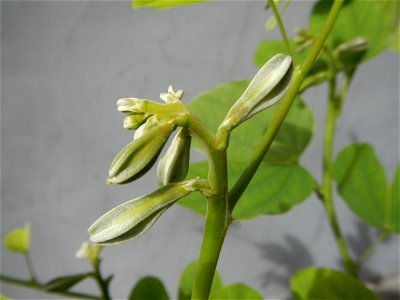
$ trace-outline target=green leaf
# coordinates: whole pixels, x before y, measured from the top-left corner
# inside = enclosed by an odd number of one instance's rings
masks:
[[[20,253],[26,253],[29,251],[30,241],[30,224],[26,223],[24,227],[25,228],[17,228],[9,232],[3,239],[3,243],[6,249],[13,252]]]
[[[10,298],[6,297],[7,296],[0,295],[0,300],[12,300]]]
[[[311,139],[313,132],[313,119],[311,111],[307,108],[303,102],[298,98],[294,102],[286,118],[265,159],[270,163],[279,164],[288,164],[295,163]],[[242,94],[246,88],[249,82],[244,81],[236,81],[224,84],[202,94],[192,100],[188,105],[189,109],[197,115],[203,123],[207,125],[211,130],[215,132],[230,108]],[[260,140],[278,108],[277,104],[251,118],[232,131],[229,144],[228,153],[228,160],[231,161],[243,162],[251,157]],[[198,142],[193,145],[201,150],[201,146]]]
[[[398,233],[400,232],[400,165],[397,165],[395,172],[391,189],[391,203],[388,205],[390,213],[389,218],[391,221],[392,226],[394,231]]]
[[[64,292],[68,290],[81,281],[89,277],[93,276],[93,274],[91,273],[85,273],[83,274],[79,274],[67,276],[64,276],[56,278],[50,281],[45,284],[45,288],[47,291],[58,292]]]
[[[255,51],[253,59],[256,66],[261,67],[271,58],[278,53],[283,53],[289,55],[285,46],[282,40],[262,40],[258,45]],[[293,56],[292,58],[295,63],[299,64],[303,62],[306,56],[306,53],[298,53],[297,51],[293,51]],[[289,40],[289,42],[291,49],[295,49],[296,45],[293,40]]]
[[[193,261],[185,268],[181,275],[179,283],[178,298],[180,300],[190,300],[193,286],[193,283],[195,278],[197,267],[197,261]],[[213,280],[211,290],[211,292],[218,289],[222,288],[223,285],[222,280],[218,272],[216,270]]]
[[[366,223],[370,225],[384,230],[400,232],[399,215],[399,204],[397,192],[390,193],[391,189],[387,183],[384,169],[378,160],[373,149],[370,145],[363,143],[349,145],[338,154],[333,167],[333,175],[337,182],[337,188],[340,194],[353,213]],[[398,183],[394,182],[393,188],[395,189]],[[398,176],[398,171],[395,177],[395,182]]]
[[[236,283],[238,284],[233,284],[214,291],[215,292],[211,292],[210,299],[216,299],[214,300],[225,299],[233,299],[237,300],[241,299],[246,300],[262,300],[263,298],[261,295],[251,288],[247,286],[244,284]]]
[[[362,59],[364,61],[377,55],[387,47],[389,34],[391,33],[391,28],[389,20],[385,15],[382,5],[382,1],[375,1],[354,0],[350,1],[346,1],[343,7],[328,38],[327,43],[332,49],[337,47],[339,44],[353,40],[359,37],[363,37],[368,43],[368,48],[366,53]],[[310,28],[312,32],[319,33],[324,25],[332,4],[332,0],[320,0],[314,6],[310,20]]]
[[[167,293],[166,289],[163,284],[158,278],[149,276],[150,277],[145,277],[139,280],[133,288],[130,294],[128,300],[165,300],[169,299],[168,293]]]
[[[177,6],[185,5],[207,1],[205,0],[133,0],[132,3],[132,7],[133,9],[137,9],[145,7],[156,9],[168,9]]]
[[[237,220],[243,220],[253,218],[263,214],[277,214],[286,212],[293,206],[302,202],[312,193],[313,187],[313,181],[311,175],[303,168],[297,164],[287,165],[270,165],[262,162],[248,187],[235,207],[233,214],[233,218]],[[199,193],[192,194],[177,202],[182,206],[190,209],[201,215],[205,216],[206,208],[206,202]],[[246,165],[242,163],[234,162],[229,162],[228,167],[228,178],[230,185],[236,182]],[[188,177],[206,177],[208,172],[208,167],[207,162],[201,162],[199,163],[191,164]]]
[[[332,269],[320,268],[307,268],[299,271],[292,276],[290,281],[290,285],[293,297],[294,300],[302,299],[306,300],[313,299],[346,300],[345,299],[351,300],[360,299],[366,300],[379,299],[379,297],[372,292],[360,282],[352,276],[346,274]]]

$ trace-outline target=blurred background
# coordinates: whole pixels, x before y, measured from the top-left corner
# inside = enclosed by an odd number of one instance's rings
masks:
[[[1,236],[16,227],[21,227],[27,220],[32,225],[31,255],[38,277],[43,281],[59,276],[89,270],[89,263],[74,257],[81,243],[87,240],[87,228],[103,213],[121,203],[154,190],[157,186],[155,169],[133,184],[109,187],[105,182],[109,165],[115,155],[133,136],[122,128],[123,115],[116,111],[116,99],[132,96],[157,100],[160,92],[166,92],[168,85],[185,90],[184,100],[188,101],[199,93],[228,81],[251,78],[257,70],[253,63],[253,53],[260,39],[280,38],[278,30],[266,33],[263,26],[270,13],[264,10],[264,1],[226,1],[205,3],[161,11],[146,9],[132,10],[128,1],[1,1]],[[234,224],[228,234],[218,266],[225,283],[245,282],[267,298],[284,299],[289,297],[288,278],[297,269],[311,265],[340,268],[340,258],[320,202],[313,196],[284,215],[263,216],[253,220]],[[111,288],[114,299],[126,298],[133,284],[144,275],[155,275],[165,282],[171,297],[175,297],[180,273],[187,264],[197,258],[201,240],[203,220],[192,212],[175,205],[165,213],[151,230],[139,239],[102,250],[104,275],[115,273]],[[399,157],[399,56],[386,52],[362,65],[355,77],[338,124],[335,151],[356,140],[373,144],[390,180]],[[326,89],[324,85],[306,92],[303,99],[313,110],[316,124],[314,138],[300,161],[318,178],[321,166],[321,129],[325,109]],[[399,237],[391,236],[367,262],[361,272],[365,280],[399,273]],[[360,223],[337,197],[335,203],[342,226],[353,255],[359,255],[374,239],[379,232]],[[293,36],[295,27],[306,26],[313,1],[293,1],[283,16],[289,36]],[[27,273],[22,256],[1,250],[1,273],[27,279]],[[56,299],[58,297],[1,283],[1,293],[14,299]],[[91,292],[95,286],[86,282],[77,286],[77,290]],[[193,151],[192,161],[200,160],[203,156]]]

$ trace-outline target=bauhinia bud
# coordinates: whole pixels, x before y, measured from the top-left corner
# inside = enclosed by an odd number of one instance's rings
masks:
[[[283,54],[277,54],[264,64],[264,65],[258,72],[242,95],[231,108],[222,124],[223,127],[230,131],[244,121],[261,111],[273,105],[283,97],[287,90],[290,84],[293,72],[293,66],[291,57]]]
[[[163,157],[159,162],[157,172],[158,179],[163,186],[169,183],[178,182],[184,180],[188,172],[190,155],[191,136],[186,128],[181,128],[176,135],[166,153]]]
[[[340,44],[335,50],[334,52],[337,57],[338,57],[339,61],[345,65],[349,65],[353,66],[359,63],[362,58],[366,52],[367,50],[368,45],[367,41],[363,38],[362,37],[358,37],[358,38],[348,42]]]
[[[131,200],[116,207],[105,214],[96,221],[88,230],[89,235],[92,242],[100,244],[113,244],[136,238],[143,234],[151,227],[164,211],[181,198],[198,189],[195,184],[196,178],[183,182],[167,185],[150,194]]]
[[[112,162],[109,171],[109,176],[106,182],[122,184],[129,182],[138,178],[148,171],[155,162],[158,156],[169,136],[175,128],[175,125],[171,123],[164,123],[150,129],[144,134],[127,145],[119,152]]]
[[[133,114],[126,117],[125,117],[123,126],[125,129],[132,130],[136,129],[142,125],[149,117],[149,115],[144,113],[136,113],[138,114]]]

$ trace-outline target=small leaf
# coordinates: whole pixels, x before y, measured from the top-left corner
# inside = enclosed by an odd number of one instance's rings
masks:
[[[156,9],[167,9],[175,6],[186,5],[201,2],[208,1],[206,0],[133,0],[132,3],[132,7],[133,9],[137,9],[145,7]]]
[[[230,299],[241,300],[239,299],[248,300],[260,300],[264,299],[260,294],[251,288],[244,284],[238,283],[230,285],[229,285],[215,291],[211,292],[210,299],[218,300],[223,299]]]
[[[59,277],[54,279],[50,281],[45,284],[45,288],[47,291],[56,292],[63,292],[67,291],[75,285],[81,281],[89,277],[93,276],[93,274],[91,273],[86,273],[82,274],[79,274],[67,276]]]
[[[20,253],[26,253],[29,251],[30,241],[30,224],[26,223],[24,227],[25,228],[17,228],[11,231],[3,238],[3,242],[6,249],[13,252]]]
[[[145,233],[152,226],[162,213],[179,199],[187,195],[197,189],[193,186],[194,180],[188,180],[188,181],[167,185],[150,194],[126,202],[116,207],[105,214],[92,224],[88,230],[91,242],[102,244],[113,244],[136,238]]]
[[[185,268],[181,274],[180,281],[179,280],[178,300],[190,300],[194,281],[196,273],[197,267],[197,261],[193,261]],[[218,289],[222,288],[223,285],[221,277],[217,271],[216,271],[214,275],[213,281],[212,283],[211,292]]]
[[[293,297],[296,300],[322,299],[337,300],[354,299],[373,300],[377,300],[380,298],[372,292],[360,282],[352,276],[346,274],[332,269],[318,268],[307,268],[299,271],[292,276],[290,280],[290,285]]]
[[[353,213],[366,223],[370,225],[384,230],[400,232],[398,202],[390,195],[385,173],[384,169],[378,160],[373,149],[370,145],[363,143],[351,144],[338,154],[333,167],[333,175],[337,182],[337,188],[340,194]]]
[[[311,176],[307,171],[297,164],[289,165],[270,165],[262,163],[256,173],[243,195],[235,207],[233,213],[233,218],[237,220],[244,220],[253,218],[263,214],[277,214],[286,212],[295,205],[299,204],[306,199],[312,193],[313,187],[313,181]],[[201,195],[193,193],[178,202],[179,205],[192,210],[199,214],[204,216],[206,211],[206,204]],[[237,180],[246,165],[242,163],[234,162],[229,162],[228,169],[228,179],[231,186]],[[207,162],[202,162],[191,164],[188,177],[207,176],[208,170]]]
[[[390,23],[383,10],[383,1],[373,1],[354,0],[345,2],[328,38],[327,43],[332,50],[342,43],[350,41],[362,36],[367,42],[368,48],[361,60],[364,61],[369,59],[383,51],[387,47],[388,37],[391,31]],[[325,23],[333,1],[319,0],[314,6],[310,20],[310,28],[312,32],[319,33]]]
[[[161,280],[157,279],[159,278],[148,276],[150,277],[145,277],[139,280],[133,288],[129,296],[128,300],[168,300],[169,298],[168,294]]]

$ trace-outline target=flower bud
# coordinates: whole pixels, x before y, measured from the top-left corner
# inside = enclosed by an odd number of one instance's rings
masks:
[[[229,130],[231,130],[250,117],[274,104],[282,98],[286,92],[290,84],[293,72],[293,66],[291,57],[283,54],[277,54],[264,64],[264,65],[255,76],[245,91],[232,107],[223,121],[222,126]]]
[[[163,123],[148,130],[144,134],[127,145],[119,152],[112,162],[109,171],[109,176],[106,182],[120,184],[129,182],[135,180],[146,173],[155,162],[162,148],[170,135],[175,128],[175,125],[170,123]]]
[[[98,260],[99,254],[102,248],[100,245],[91,243],[89,242],[85,242],[83,243],[82,243],[80,248],[76,253],[76,257],[81,259],[85,259],[89,261],[92,265],[95,265],[96,261]]]
[[[149,115],[147,114],[141,113],[137,113],[135,114],[130,115],[126,117],[125,116],[123,127],[128,130],[132,130],[136,129],[142,125],[149,117]]]
[[[344,64],[345,65],[349,65],[353,66],[359,63],[366,52],[368,47],[368,43],[367,42],[364,38],[360,37],[359,37],[351,41],[340,44],[335,50],[334,52],[337,56],[340,62]]]
[[[119,112],[128,113],[126,114],[142,113],[142,111],[140,109],[140,105],[143,101],[147,101],[146,100],[135,98],[122,98],[117,101],[117,108]]]
[[[181,128],[176,135],[166,153],[163,158],[159,162],[157,172],[158,179],[163,186],[169,183],[178,182],[185,179],[188,172],[190,155],[191,136],[186,128]]]
[[[91,242],[102,244],[113,244],[136,238],[143,234],[151,227],[164,211],[181,198],[196,190],[195,184],[193,179],[184,182],[167,185],[150,194],[126,202],[116,207],[105,214],[90,226],[88,230]]]

